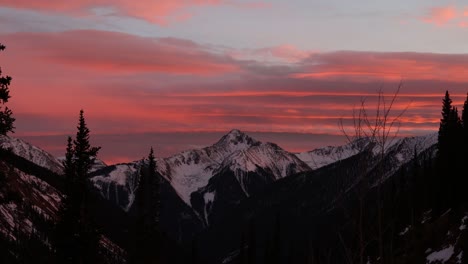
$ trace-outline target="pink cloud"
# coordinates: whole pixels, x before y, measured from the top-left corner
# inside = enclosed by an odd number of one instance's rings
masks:
[[[447,6],[445,7],[434,7],[429,10],[427,14],[423,19],[423,21],[441,26],[444,25],[453,20],[457,17],[457,11],[455,7],[451,6]]]
[[[366,82],[370,80],[387,80],[391,81],[406,80],[441,80],[463,82],[468,81],[468,54],[453,54],[449,55],[425,53],[397,52],[392,53],[378,52],[333,52],[329,53],[314,54],[304,61],[302,72],[290,74],[293,78],[299,78],[333,79],[350,80],[361,82]]]
[[[440,103],[445,89],[449,89],[457,106],[465,99],[468,63],[467,54],[449,54],[374,52],[340,52],[304,54],[288,47],[282,47],[272,53],[285,58],[294,58],[295,61],[275,68],[258,61],[237,60],[221,54],[218,49],[198,44],[189,40],[170,38],[144,38],[121,33],[94,31],[70,31],[58,33],[19,33],[0,36],[8,49],[0,54],[2,70],[13,77],[11,106],[17,118],[17,135],[44,135],[73,133],[79,109],[84,108],[93,134],[160,132],[227,131],[234,128],[250,131],[260,131],[338,134],[337,122],[341,117],[351,126],[350,110],[363,97],[375,100],[375,93],[382,83],[392,92],[402,75],[405,83],[400,102],[394,109],[404,109],[413,100],[402,130],[406,133],[436,131],[440,112]]]
[[[63,1],[43,0],[39,1],[29,0],[0,0],[0,5],[8,7],[25,9],[52,12],[61,12],[79,16],[92,15],[92,9],[99,7],[111,8],[114,14],[118,15],[134,17],[144,19],[150,22],[165,25],[170,22],[187,19],[191,15],[187,13],[187,8],[195,6],[211,6],[226,5],[244,8],[263,8],[269,5],[263,2],[258,2],[247,4],[239,3],[235,1],[221,0],[157,0],[159,1],[147,0],[134,1],[126,0],[75,0]]]
[[[121,33],[102,31],[84,30],[53,33],[17,33],[4,36],[4,41],[14,47],[22,47],[26,50],[34,42],[35,55],[30,58],[46,62],[107,73],[114,73],[158,72],[180,74],[205,75],[214,75],[238,71],[239,67],[231,58],[206,51],[204,47],[193,42],[172,38],[147,38]]]
[[[461,28],[466,28],[468,25],[468,21],[466,21],[466,17],[468,17],[468,7],[463,8],[463,9],[452,6],[447,6],[445,7],[436,7],[432,8],[428,11],[426,16],[422,18],[422,21],[439,26],[449,25],[453,21],[452,25],[457,25]]]

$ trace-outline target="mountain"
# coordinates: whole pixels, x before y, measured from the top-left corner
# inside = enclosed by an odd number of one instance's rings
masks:
[[[90,181],[99,193],[107,200],[123,209],[131,217],[135,216],[136,210],[133,206],[136,196],[140,174],[140,170],[145,160],[128,163],[111,165],[92,172]],[[202,224],[195,213],[180,197],[176,191],[167,179],[158,173],[157,176],[160,177],[161,187],[161,197],[160,228],[174,240],[182,244],[191,241],[193,235],[202,229]]]
[[[263,143],[250,137],[238,130],[232,130],[213,145],[205,148],[185,151],[168,158],[157,159],[157,171],[162,183],[161,192],[161,204],[163,205],[161,213],[161,228],[175,240],[184,243],[189,243],[193,235],[211,223],[208,218],[218,218],[231,208],[226,204],[234,205],[246,197],[257,192],[275,180],[300,172],[311,170],[308,166],[294,155],[284,150],[272,143]],[[97,190],[107,199],[131,214],[134,212],[133,204],[138,186],[139,172],[144,160],[127,163],[117,164],[98,169],[92,172],[91,181]],[[228,171],[234,173],[231,184],[227,181],[222,183],[226,187],[226,191],[220,191],[222,187],[220,182],[215,179],[226,177]],[[242,189],[241,193],[236,191],[235,187]],[[199,199],[200,195],[207,198]],[[167,203],[171,206],[164,207]],[[209,198],[213,192],[211,200]]]
[[[64,183],[62,174],[63,168],[60,161],[47,152],[20,139],[6,136],[0,136],[0,263],[50,263],[54,253],[51,250],[51,243],[54,239],[53,232],[55,224],[58,219],[63,197]],[[125,253],[123,249],[110,238],[114,235],[106,232],[115,227],[111,224],[106,224],[100,239],[100,250],[104,263],[120,263]],[[89,201],[110,215],[122,217],[119,213],[114,213],[118,208],[96,195]],[[109,217],[103,215],[95,222],[104,223],[111,223]]]
[[[233,130],[211,146],[200,149],[185,151],[175,156],[157,159],[157,174],[161,181],[161,210],[160,229],[168,235],[167,242],[173,255],[195,250],[203,263],[236,263],[240,255],[241,233],[246,239],[245,243],[256,241],[256,261],[262,263],[272,246],[279,247],[278,263],[303,263],[298,257],[314,252],[316,260],[324,260],[327,250],[334,252],[334,258],[341,263],[345,261],[344,246],[351,247],[355,245],[355,224],[362,190],[368,190],[364,198],[366,235],[371,237],[375,230],[376,201],[380,190],[387,220],[398,219],[393,225],[392,234],[422,232],[413,222],[421,217],[422,204],[431,194],[420,195],[433,168],[428,165],[435,159],[437,134],[395,139],[386,146],[383,156],[379,156],[379,147],[368,139],[363,139],[341,146],[331,146],[297,154],[289,153],[273,143],[261,142],[238,130]],[[0,137],[0,236],[8,241],[16,239],[27,241],[32,237],[40,243],[34,246],[38,252],[48,252],[47,242],[61,202],[63,186],[61,162],[46,152],[21,140],[8,137]],[[134,204],[140,171],[146,160],[110,165],[96,160],[88,186],[95,195],[92,200],[96,222],[102,227],[101,245],[111,256],[116,255],[118,259],[107,259],[109,264],[123,259],[131,242],[136,212]],[[464,244],[453,235],[442,241],[425,232],[423,237],[435,248],[426,255],[433,257],[448,247],[453,246],[451,258],[455,260]],[[401,257],[421,258],[426,252],[428,242],[418,245],[418,254],[409,254]],[[448,221],[443,217],[433,216],[434,222],[428,224],[427,228],[437,228]],[[449,218],[458,226],[465,213],[457,211]],[[1,252],[11,252],[11,243],[0,239]],[[463,236],[464,231],[449,231],[456,225],[452,224],[444,228],[457,236]],[[411,253],[411,247],[398,244],[394,246]],[[403,239],[411,239],[417,235],[399,235]],[[376,250],[374,242],[368,250]]]
[[[317,169],[348,158],[362,152],[368,145],[372,143],[368,138],[361,138],[348,143],[342,146],[330,146],[319,148],[309,151],[295,154],[297,157],[303,161],[313,169]],[[419,153],[433,145],[437,142],[437,132],[422,136],[399,138],[389,140],[385,147],[385,153],[394,153],[394,158],[399,161],[396,163],[403,163],[409,160],[413,157],[415,151]],[[377,146],[373,146],[374,152],[379,151]]]
[[[414,158],[421,164],[435,158],[437,134],[398,139],[390,143],[383,158],[378,157],[377,147],[368,141],[362,152],[356,152],[329,164],[313,170],[292,175],[274,182],[257,195],[246,198],[236,206],[231,208],[229,213],[216,220],[202,235],[200,239],[206,250],[202,254],[206,260],[215,263],[236,263],[241,243],[241,235],[255,237],[258,262],[262,262],[276,230],[280,229],[280,263],[296,263],[288,258],[289,250],[295,250],[294,255],[310,257],[309,253],[313,251],[326,255],[327,250],[336,253],[333,259],[338,263],[346,262],[342,255],[343,245],[338,235],[355,242],[357,238],[350,236],[357,229],[353,222],[357,218],[356,214],[360,192],[367,186],[371,186],[365,197],[366,211],[366,231],[375,232],[370,226],[375,226],[375,205],[378,186],[381,186],[385,197],[397,197],[403,201],[399,202],[385,198],[385,207],[388,208],[395,205],[406,208],[411,206],[405,195],[415,193],[413,189],[416,181],[412,179]],[[331,155],[347,148],[350,154],[352,148],[345,146],[329,152],[330,147],[325,148]],[[323,153],[322,157],[329,159],[324,151],[318,150],[314,153]],[[253,235],[249,233],[251,229],[255,230]],[[302,263],[303,259],[296,262]]]
[[[215,175],[229,167],[234,172],[253,172],[260,169],[272,174],[274,179],[278,179],[296,172],[310,170],[308,166],[297,158],[272,143],[263,143],[252,138],[238,130],[232,130],[213,145],[205,148],[185,151],[168,158],[157,159],[157,170],[173,187],[180,197],[187,205],[191,206],[191,194],[196,191],[208,185],[209,180]],[[126,210],[131,208],[135,194],[137,173],[141,161],[114,165],[101,170],[102,176],[95,172],[92,180],[98,189],[102,190],[104,197],[119,199],[116,203]],[[242,181],[244,177],[238,176],[237,181]]]
[[[218,219],[222,219],[225,214],[247,197],[260,193],[270,184],[282,178],[302,172],[310,170],[310,167],[294,155],[282,149],[274,143],[260,143],[243,150],[236,151],[226,158],[214,172],[207,185],[192,193],[191,200],[192,206],[202,218],[207,226]]]
[[[165,159],[158,160],[158,171],[170,181],[184,202],[190,205],[190,197],[192,193],[207,185],[210,178],[219,170],[223,163],[227,163],[226,159],[232,160],[230,157],[234,158],[233,154],[247,150],[252,147],[260,145],[262,143],[237,130],[232,130],[213,145],[205,148],[185,151],[181,153]]]
[[[328,146],[301,153],[297,153],[296,156],[307,164],[311,169],[317,169],[330,164],[350,157],[357,154],[363,150],[370,142],[368,139],[364,138],[362,139],[356,140],[342,146]]]
[[[353,156],[359,153],[371,143],[368,139],[357,140],[343,146],[330,146],[303,153],[295,154],[289,153],[273,143],[263,143],[238,130],[232,130],[213,145],[200,149],[188,150],[170,157],[157,159],[157,170],[164,179],[169,182],[175,192],[185,204],[193,210],[205,226],[224,217],[225,213],[229,211],[247,197],[260,193],[270,184],[284,177],[316,169]],[[92,181],[106,199],[110,200],[128,212],[132,207],[136,192],[141,160],[129,163],[117,164],[94,171]],[[428,136],[396,139],[389,143],[385,151],[392,157],[393,169],[398,169],[401,164],[413,157],[415,149],[420,151],[435,143],[436,135],[432,134]],[[187,214],[187,207],[183,211]]]
[[[60,161],[50,154],[43,150],[24,141],[23,140],[11,137],[0,135],[0,148],[5,149],[9,149],[15,154],[37,165],[47,169],[57,174],[61,174],[63,170],[63,167]]]

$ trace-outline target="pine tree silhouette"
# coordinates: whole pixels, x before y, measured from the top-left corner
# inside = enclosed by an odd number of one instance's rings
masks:
[[[0,69],[0,135],[5,135],[9,132],[14,132],[14,124],[15,118],[12,117],[12,111],[8,107],[4,106],[9,100],[11,97],[9,93],[9,88],[12,78],[9,76],[3,76],[1,68]],[[3,51],[6,47],[0,43],[0,51]]]
[[[438,135],[438,156],[441,157],[446,157],[449,150],[448,148],[449,146],[449,124],[451,116],[452,108],[452,101],[451,99],[448,91],[446,91],[445,96],[443,100],[442,113],[441,111],[442,117],[440,121],[440,125]]]
[[[91,216],[90,209],[89,193],[87,185],[87,180],[89,176],[89,171],[100,148],[91,146],[89,140],[89,130],[86,125],[83,109],[80,111],[78,129],[75,140],[68,137],[65,159],[63,163],[65,175],[65,197],[63,198],[62,207],[59,213],[60,219],[56,228],[56,247],[58,260],[62,263],[95,263],[98,255],[99,239],[99,235]]]
[[[441,112],[442,116],[439,129],[438,136],[437,169],[437,176],[432,185],[434,193],[436,193],[438,198],[437,197],[435,207],[438,214],[443,209],[457,205],[461,196],[461,191],[460,186],[461,178],[457,172],[459,170],[462,163],[461,159],[463,151],[462,145],[463,139],[463,123],[458,114],[458,109],[452,105],[452,101],[448,91],[446,91]]]
[[[161,252],[159,251],[160,246],[159,220],[160,202],[160,187],[159,176],[156,171],[157,168],[153,148],[151,148],[147,160],[147,165],[143,163],[140,170],[140,175],[136,197],[137,214],[136,219],[135,246],[131,259],[131,263],[154,263],[159,261]]]

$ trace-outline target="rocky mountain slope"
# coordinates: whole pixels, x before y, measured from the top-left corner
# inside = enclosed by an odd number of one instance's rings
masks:
[[[261,170],[272,175],[272,181],[299,172],[311,170],[306,164],[292,154],[283,150],[273,143],[262,143],[237,130],[233,130],[224,136],[214,145],[200,149],[188,150],[170,157],[157,160],[157,171],[169,182],[180,197],[187,205],[191,206],[191,195],[200,189],[206,187],[213,176],[228,168],[237,173],[236,179],[244,190],[244,194],[248,195],[248,191],[243,183],[245,179],[241,174]],[[140,160],[125,164],[118,164],[96,171],[92,180],[97,188],[101,190],[104,197],[110,199],[114,197],[120,199],[116,203],[126,210],[131,209],[135,193],[139,167],[142,165]]]

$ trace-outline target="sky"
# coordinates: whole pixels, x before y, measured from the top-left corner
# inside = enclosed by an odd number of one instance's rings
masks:
[[[231,0],[94,0],[53,1],[49,0],[0,0],[0,42],[7,47],[0,55],[0,65],[4,74],[12,76],[10,107],[16,118],[16,136],[39,146],[58,156],[63,155],[67,136],[75,133],[79,110],[84,109],[93,144],[103,146],[99,157],[108,163],[131,161],[145,156],[152,145],[156,150],[156,155],[166,157],[183,150],[211,145],[232,129],[239,129],[263,141],[272,141],[289,151],[300,152],[328,145],[344,144],[345,139],[337,124],[342,119],[346,129],[352,129],[352,111],[364,99],[371,110],[381,89],[389,99],[401,82],[402,86],[392,114],[397,115],[406,108],[398,134],[403,136],[422,135],[438,131],[442,98],[448,89],[455,104],[461,109],[468,87],[468,1],[417,0],[411,1],[283,0],[263,1]]]

